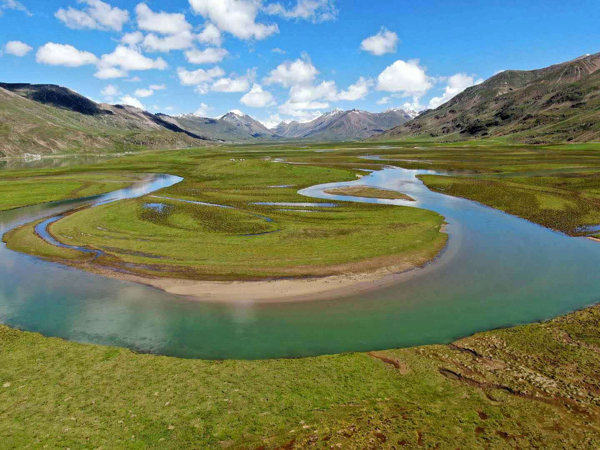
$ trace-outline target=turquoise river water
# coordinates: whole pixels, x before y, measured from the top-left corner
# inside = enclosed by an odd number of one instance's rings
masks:
[[[373,292],[341,298],[300,303],[262,304],[214,304],[194,302],[141,285],[109,279],[10,251],[0,244],[0,322],[21,329],[81,342],[130,348],[137,351],[191,358],[222,359],[251,359],[310,356],[355,351],[367,351],[436,343],[446,343],[475,332],[546,319],[600,302],[600,244],[581,238],[572,238],[473,202],[428,191],[416,175],[439,173],[431,171],[384,168],[354,182],[315,186],[300,192],[307,197],[339,201],[361,201],[424,208],[438,212],[446,218],[450,237],[448,247],[437,260],[395,284]],[[181,181],[178,177],[158,176],[146,183],[93,199],[39,205],[0,213],[0,235],[21,224],[60,213],[81,205],[141,196]],[[326,195],[322,190],[349,184],[358,184],[399,190],[417,201],[362,199]]]

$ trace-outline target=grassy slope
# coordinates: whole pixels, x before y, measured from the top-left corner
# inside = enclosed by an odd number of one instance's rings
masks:
[[[0,433],[5,447],[116,448],[276,448],[287,443],[287,448],[329,448],[338,444],[345,448],[397,448],[402,446],[436,448],[597,448],[600,443],[599,396],[597,386],[600,381],[600,308],[593,308],[546,323],[479,334],[450,346],[435,346],[379,352],[374,355],[352,354],[295,360],[208,362],[133,354],[127,350],[77,344],[0,327],[0,399],[3,406],[0,413]]]
[[[580,142],[596,142],[600,140],[600,121],[598,88],[600,84],[600,53],[588,57],[533,71],[504,71],[476,86],[469,88],[437,109],[426,112],[415,120],[386,132],[381,136],[382,140],[409,138],[427,139],[436,142],[451,142],[475,139],[500,139],[506,142],[541,143]]]
[[[0,88],[0,158],[19,156],[26,153],[35,154],[46,154],[91,153],[103,151],[115,152],[120,151],[135,151],[147,148],[178,148],[203,145],[201,141],[189,137],[182,133],[175,133],[164,129],[144,129],[144,125],[131,121],[130,123],[113,120],[108,116],[88,116],[75,112],[42,104],[25,98]]]

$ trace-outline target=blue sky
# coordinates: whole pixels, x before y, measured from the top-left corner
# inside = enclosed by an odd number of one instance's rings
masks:
[[[127,0],[0,0],[0,82],[52,83],[67,86],[99,102],[126,103],[142,106],[150,111],[174,114],[195,112],[212,117],[237,108],[271,125],[283,119],[307,120],[334,108],[381,111],[394,106],[418,109],[437,106],[469,86],[506,69],[534,69],[600,51],[600,1],[571,2],[542,0],[492,2],[481,1],[319,0],[149,0],[144,3]]]

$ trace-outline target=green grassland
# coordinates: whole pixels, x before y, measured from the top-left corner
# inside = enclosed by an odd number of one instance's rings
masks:
[[[600,307],[594,307],[543,323],[481,333],[448,345],[291,360],[251,361],[200,361],[136,354],[128,350],[73,343],[0,326],[0,434],[3,446],[10,448],[275,448],[449,448],[549,448],[600,448]],[[236,242],[244,232],[284,231],[247,238],[264,240],[263,246],[277,252],[275,241],[286,232],[308,237],[341,252],[351,222],[363,224],[386,239],[402,240],[406,222],[436,225],[419,231],[423,235],[437,231],[441,218],[415,209],[409,217],[405,208],[343,204],[336,208],[316,208],[320,213],[283,212],[277,207],[250,205],[255,201],[316,201],[297,195],[297,189],[315,184],[356,179],[355,169],[394,165],[411,168],[459,171],[448,178],[424,176],[424,182],[443,193],[468,197],[563,231],[596,222],[600,160],[600,146],[582,145],[548,147],[459,145],[442,148],[419,142],[386,148],[373,145],[237,147],[136,155],[92,166],[40,170],[11,175],[11,180],[24,179],[14,196],[24,201],[40,177],[59,183],[60,177],[86,179],[112,173],[116,180],[133,173],[168,173],[184,177],[186,181],[154,195],[230,205],[240,210],[227,210],[153,198],[130,200],[76,213],[50,229],[65,239],[128,251],[115,257],[155,264],[157,254],[179,265],[162,241],[197,242],[208,236],[222,243]],[[11,233],[23,251],[53,258],[77,258],[51,246],[43,248],[29,225]],[[143,205],[158,202],[168,204],[164,215]],[[144,232],[162,237],[150,242],[137,241]],[[275,164],[268,159],[281,158],[304,165]],[[385,155],[389,161],[364,160],[366,155]],[[402,224],[397,231],[384,226],[391,222]],[[306,264],[301,255],[295,255],[298,268]],[[260,270],[272,270],[265,259]],[[275,222],[267,222],[256,215],[272,217]],[[314,149],[339,149],[317,154]],[[381,252],[379,243],[367,251]],[[306,229],[321,231],[306,236]],[[95,221],[91,227],[83,218]]]
[[[597,448],[600,444],[600,308],[593,308],[544,323],[479,334],[450,345],[292,360],[253,361],[198,361],[135,354],[128,350],[78,344],[0,327],[1,364],[0,369],[0,430],[5,448],[229,448],[494,448]]]
[[[37,204],[55,201],[94,196],[120,189],[129,186],[133,183],[140,180],[140,176],[135,174],[94,173],[96,174],[84,174],[57,176],[31,176],[13,178],[5,177],[0,178],[0,211]]]
[[[325,193],[336,195],[348,196],[352,196],[366,198],[389,199],[397,199],[411,201],[415,201],[411,197],[400,192],[383,189],[369,187],[367,186],[348,186],[350,187],[345,187],[326,190]]]
[[[385,267],[421,265],[434,258],[445,245],[446,235],[439,232],[444,218],[432,212],[412,208],[339,202],[335,208],[319,207],[288,207],[256,205],[255,202],[315,202],[298,194],[298,189],[321,183],[356,179],[356,171],[340,168],[275,163],[260,153],[232,159],[229,155],[185,151],[144,157],[141,170],[152,171],[148,164],[166,162],[161,171],[182,176],[185,181],[151,196],[109,204],[77,212],[53,224],[50,230],[57,239],[70,245],[91,247],[105,252],[95,263],[104,267],[119,268],[126,264],[130,272],[171,277],[214,280],[317,276],[369,271]],[[5,237],[11,249],[54,259],[82,261],[70,250],[56,249],[51,257],[47,245],[34,236],[24,240],[22,229]],[[210,203],[236,208],[230,209],[186,203],[179,200]],[[36,252],[32,241],[40,241],[40,251]],[[161,210],[151,209],[155,203],[161,204]],[[126,161],[140,161],[134,157]]]

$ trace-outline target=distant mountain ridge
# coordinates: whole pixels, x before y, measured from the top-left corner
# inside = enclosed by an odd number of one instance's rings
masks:
[[[413,119],[417,113],[400,109],[390,109],[381,113],[372,113],[355,109],[347,111],[336,109],[319,117],[311,122],[302,123],[294,121],[280,124],[273,130],[276,135],[286,138],[321,140],[342,140],[365,139]]]
[[[585,142],[600,140],[600,53],[592,55],[586,55],[567,62],[531,71],[506,70],[475,86],[471,87],[436,109],[424,112],[418,118],[387,131],[378,137],[383,140],[422,138],[437,141],[460,141],[493,137],[501,137],[510,141],[536,144],[568,141]]]

